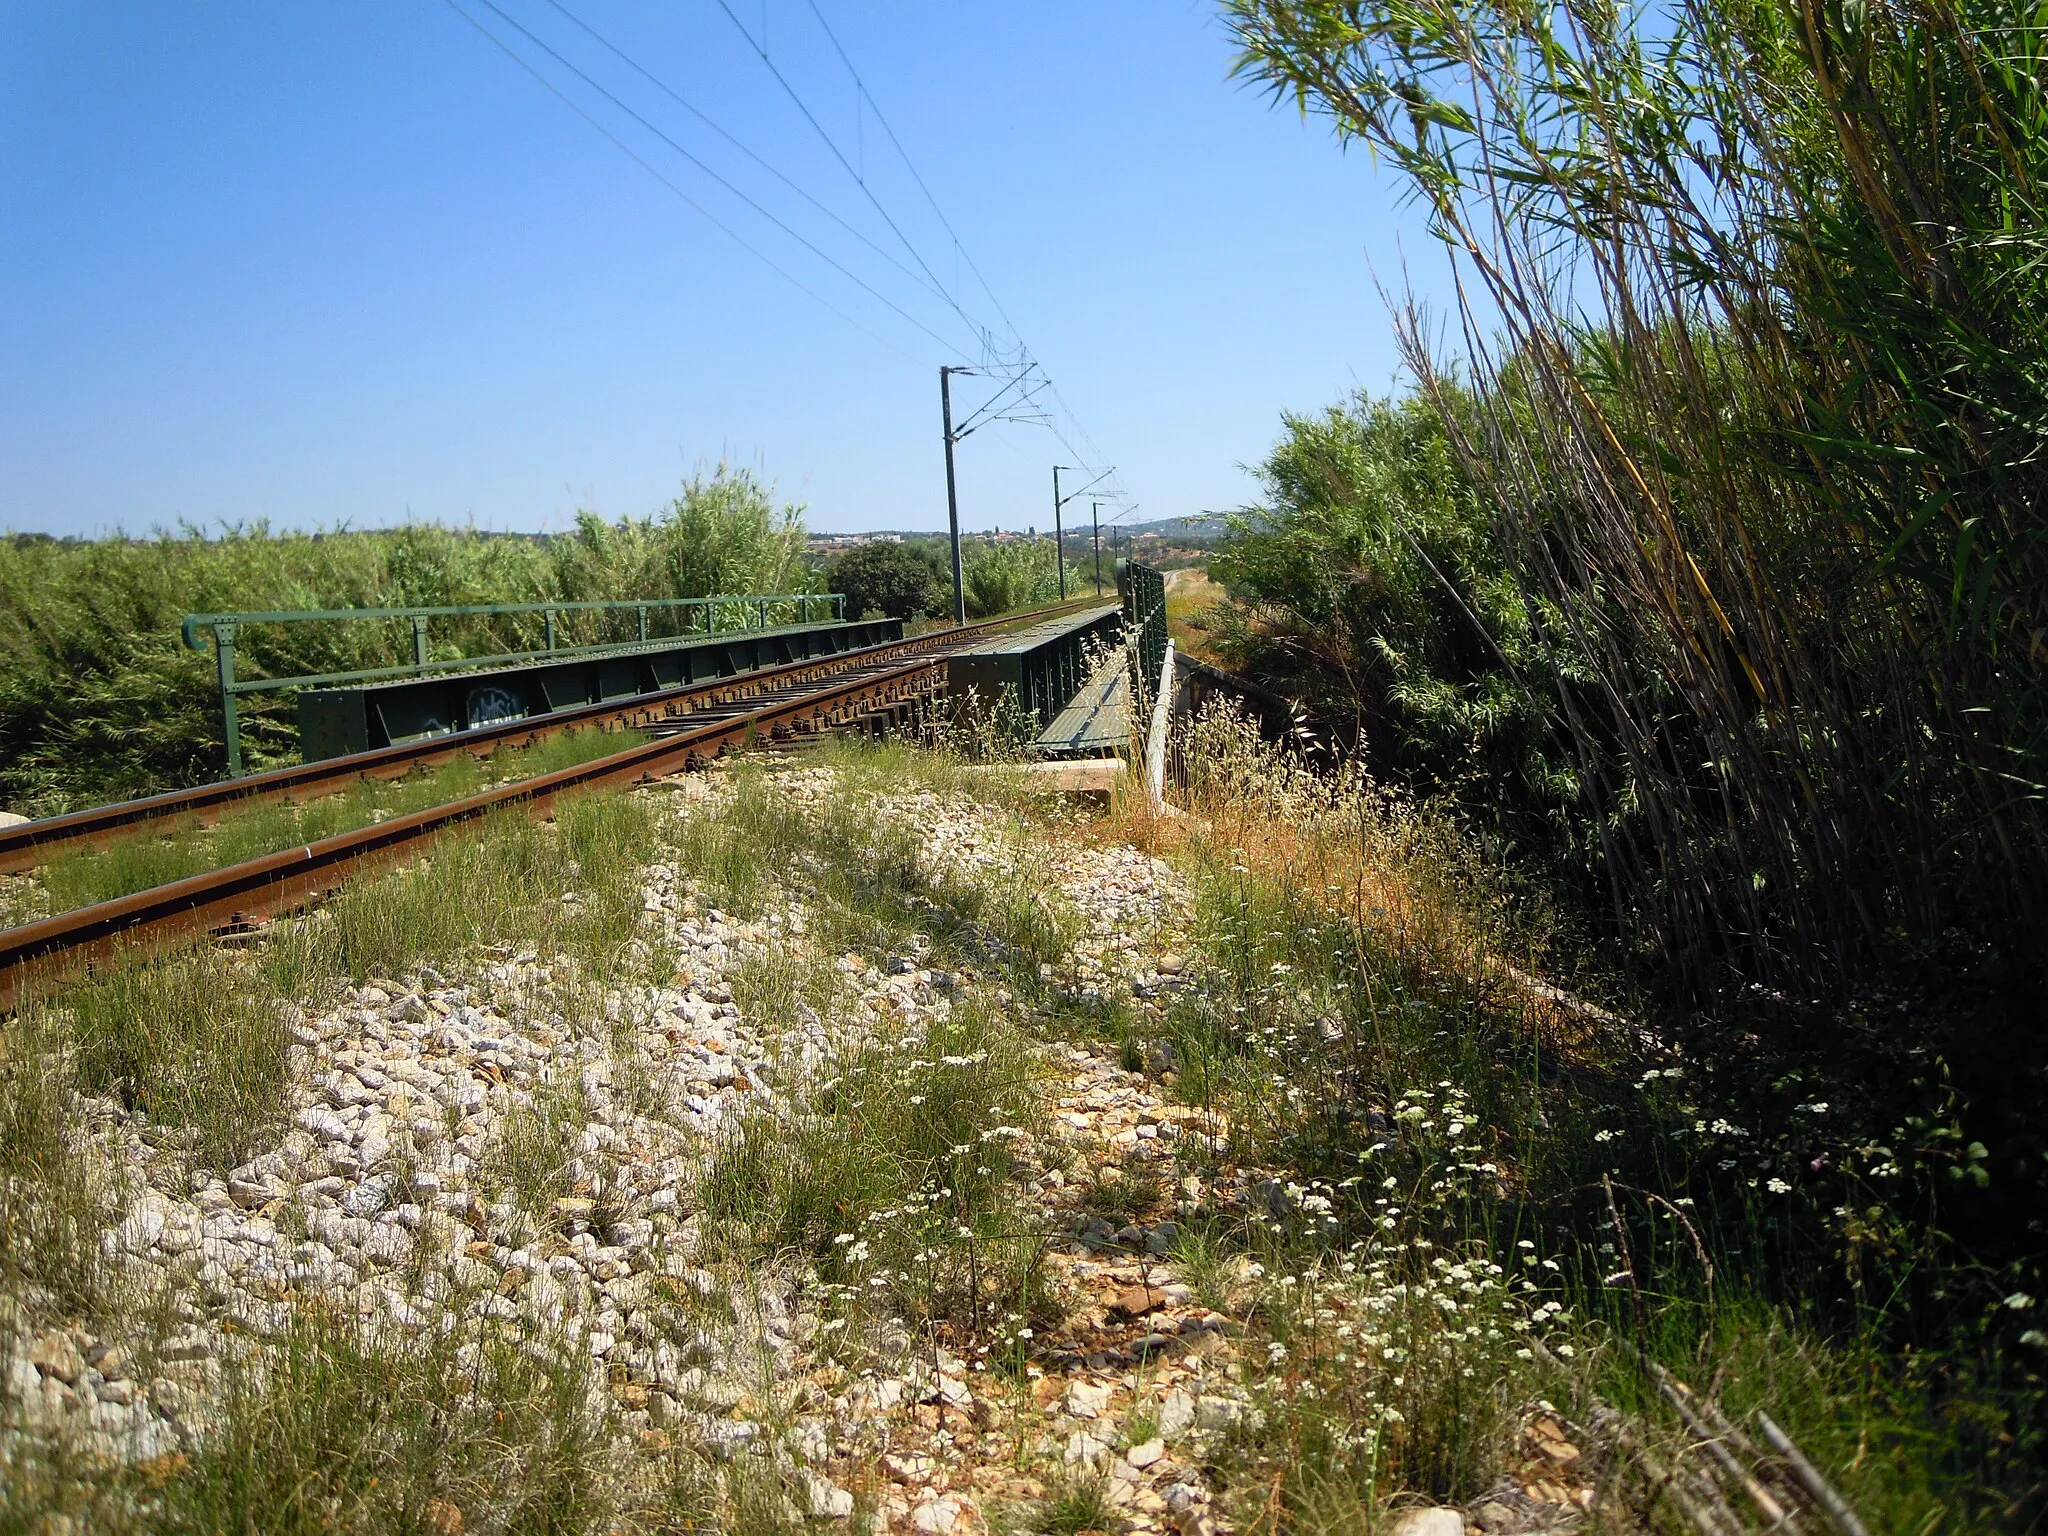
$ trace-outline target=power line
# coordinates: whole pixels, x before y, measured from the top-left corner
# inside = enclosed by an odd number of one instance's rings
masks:
[[[922,288],[943,300],[980,345],[984,366],[1009,374],[1004,386],[956,429],[960,438],[993,420],[1045,426],[1072,458],[1091,466],[1105,458],[1053,381],[1032,356],[1014,322],[962,241],[816,2],[806,2],[856,88],[856,111],[869,107],[942,228],[1007,327],[1015,349],[998,346],[994,331],[978,322],[941,278],[767,51],[765,34],[757,41],[726,0],[718,5],[923,273],[922,278],[581,19],[560,0],[548,1],[564,18],[767,173]],[[739,201],[942,348],[952,351],[952,343],[728,179],[491,0],[479,0],[499,20]],[[449,7],[542,86],[700,216],[806,296],[900,357],[909,355],[794,276],[677,185],[460,4],[447,0]],[[1076,443],[1053,413],[1029,410],[1046,393],[1080,442]],[[1116,503],[1126,496],[1118,478],[1106,499]],[[1018,397],[1006,407],[1001,404],[1014,389]]]
[[[857,98],[866,100],[902,162],[951,239],[956,253],[965,261],[1014,337],[1022,343],[1021,333],[965,247],[899,139],[815,0],[806,0],[809,8],[856,85]]]
[[[856,88],[856,114],[863,102],[872,109],[887,138],[952,243],[957,257],[965,262],[1014,339],[1020,369],[1037,367],[1048,391],[1081,442],[1077,444],[1054,419],[1038,419],[1069,454],[1085,464],[1101,464],[1106,458],[1056,385],[1032,357],[1020,331],[962,241],[820,7],[817,0],[806,0],[809,9]],[[850,163],[837,142],[768,54],[764,36],[757,40],[726,0],[718,0],[718,5],[825,144],[923,270],[944,290],[945,286],[893,216],[884,207],[860,170]],[[948,291],[946,297],[960,316],[993,352],[990,333],[970,316],[955,295]]]
[[[480,0],[485,7],[703,173],[852,282],[943,347],[951,343],[857,275],[719,173],[499,7],[494,0]]]
[[[921,253],[868,185],[866,180],[847,158],[836,141],[773,61],[766,50],[740,20],[727,0],[716,0],[719,7],[753,49],[771,75],[810,125],[919,266],[939,289],[956,313],[978,336],[987,352],[997,354],[992,334],[977,324],[926,261]],[[1012,324],[1011,331],[1022,351],[1022,340]],[[877,120],[886,122],[876,107]]]
[[[773,260],[704,207],[560,89],[460,5],[457,0],[445,0],[450,8],[513,62],[675,196],[755,258],[834,315],[889,350],[909,360],[909,355],[826,299]]]
[[[559,0],[547,0],[565,18],[731,146],[911,280],[943,300],[950,296],[911,268],[775,166],[582,19]]]
[[[820,7],[817,0],[805,0],[810,11],[857,88],[856,106],[864,99],[952,243],[956,254],[966,263],[1028,361],[1029,352],[1020,331],[945,214],[928,183],[924,179]],[[1041,374],[1055,401],[1086,446],[1078,446],[1052,421],[1043,422],[1070,455],[1089,463],[1100,463],[1107,457],[1081,424],[1078,417],[1041,365]]]

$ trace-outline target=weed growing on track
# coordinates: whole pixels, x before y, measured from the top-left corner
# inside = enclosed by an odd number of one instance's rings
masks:
[[[439,805],[506,781],[549,773],[622,750],[644,739],[639,733],[586,730],[563,733],[523,748],[505,748],[482,760],[466,755],[396,780],[359,780],[342,792],[297,804],[265,804],[232,811],[211,828],[190,824],[142,829],[104,847],[64,853],[37,871],[32,884],[22,881],[6,903],[5,915],[15,921],[65,912]]]
[[[1083,1536],[1086,1532],[1115,1531],[1121,1522],[1105,1481],[1099,1477],[1082,1474],[1064,1479],[1030,1515],[1028,1523],[1022,1528],[1033,1536]]]
[[[481,1161],[487,1185],[507,1191],[533,1230],[553,1219],[555,1200],[572,1193],[572,1163],[581,1149],[581,1136],[589,1118],[579,1079],[536,1090],[528,1103],[514,1107],[497,1130]]]
[[[0,1058],[0,1278],[6,1306],[88,1320],[124,1302],[100,1246],[102,1229],[126,1202],[92,1182],[90,1095],[120,1096],[144,1113],[145,1134],[213,1173],[239,1162],[280,1117],[294,1010],[330,999],[340,980],[467,964],[478,943],[517,944],[553,955],[563,1006],[599,1018],[602,987],[659,958],[633,942],[642,906],[639,869],[658,849],[657,803],[637,796],[603,793],[562,802],[552,826],[504,814],[443,840],[415,865],[355,883],[308,918],[277,924],[265,942],[240,951],[201,947],[123,961],[96,975],[55,983],[9,1026]],[[662,1490],[621,1484],[589,1354],[573,1340],[510,1334],[472,1308],[472,1325],[401,1340],[371,1334],[371,1324],[300,1307],[282,1338],[222,1355],[219,1391],[208,1400],[205,1437],[172,1464],[133,1467],[72,1461],[64,1443],[11,1432],[0,1436],[0,1529],[31,1528],[54,1512],[97,1531],[209,1531],[241,1526],[256,1510],[265,1530],[415,1531],[443,1536],[457,1529],[588,1529],[605,1517],[673,1524]],[[585,1128],[579,1080],[569,1080],[508,1119],[481,1156],[531,1228],[551,1221]]]
[[[290,1022],[299,1008],[321,1006],[341,981],[404,974],[424,964],[457,965],[479,943],[511,943],[568,958],[566,988],[602,988],[633,964],[633,928],[642,907],[638,872],[657,836],[656,811],[640,796],[601,793],[562,802],[552,827],[515,813],[493,814],[469,834],[446,837],[416,864],[347,886],[311,917],[279,924],[265,943],[244,952],[197,944],[160,955],[131,957],[95,974],[57,982],[24,1005],[0,1055],[0,1223],[10,1275],[85,1313],[104,1303],[96,1242],[114,1203],[85,1173],[90,1161],[74,1154],[76,1094],[117,1098],[145,1115],[152,1136],[180,1153],[191,1168],[221,1173],[241,1162],[281,1114],[287,1079]],[[544,1159],[514,1148],[509,1163],[517,1186],[539,1201],[550,1183]]]
[[[956,1007],[951,1016],[894,1039],[867,1039],[830,1050],[804,1088],[805,1110],[786,1119],[763,1115],[746,1119],[720,1148],[702,1186],[705,1211],[743,1248],[802,1256],[841,1300],[841,1321],[859,1321],[881,1304],[919,1324],[951,1318],[970,1325],[1016,1282],[989,1254],[1014,1238],[1009,1141],[1032,1116],[1029,1056],[1012,1026],[980,1008]]]
[[[1041,1235],[1017,1229],[1012,1193],[1012,1140],[1035,1121],[1031,1050],[1012,1019],[961,992],[946,1010],[911,1025],[882,1018],[869,1030],[826,1041],[794,1089],[800,1109],[786,1116],[748,1118],[725,1139],[703,1181],[704,1208],[737,1255],[790,1255],[812,1268],[837,1305],[830,1327],[865,1348],[872,1326],[899,1317],[920,1328],[951,1327],[955,1341],[979,1349],[995,1319],[1044,1306],[1036,1281]],[[826,952],[853,948],[864,955],[920,954],[931,965],[990,965],[1027,990],[1068,952],[1071,925],[1013,870],[1000,863],[966,873],[923,856],[921,832],[904,819],[878,814],[871,798],[889,769],[863,753],[821,806],[795,804],[761,776],[741,772],[730,799],[681,830],[687,860],[700,854],[714,898],[743,910],[765,901],[776,875],[799,871],[805,890],[804,923]],[[760,956],[745,965],[735,995],[766,1017],[792,1019],[828,1000],[837,977],[784,956]],[[958,769],[942,761],[926,765],[933,782],[953,789]]]
[[[791,803],[759,769],[738,768],[729,800],[714,814],[691,817],[674,833],[680,855],[716,905],[743,913],[759,912],[786,872],[799,869],[815,909],[808,915],[824,944],[884,953],[922,946],[940,962],[994,964],[1035,986],[1038,967],[1058,962],[1071,948],[1072,924],[1021,867],[992,866],[973,874],[927,864],[917,828],[903,818],[876,815],[873,797],[886,785],[904,786],[893,773],[899,763],[921,759],[923,772],[910,782],[941,796],[979,790],[982,798],[1019,814],[1032,803],[1002,774],[982,778],[945,757],[886,747],[875,753],[834,753],[824,759],[835,768],[835,790],[818,811]]]
[[[37,1009],[22,1011],[7,1031],[0,1060],[0,1287],[10,1294],[32,1287],[48,1295],[55,1306],[73,1315],[98,1316],[106,1301],[105,1277],[99,1262],[98,1236],[114,1203],[115,1191],[105,1188],[78,1144],[83,1137],[76,1108],[75,1055],[62,1031]]]
[[[287,999],[265,984],[261,972],[231,953],[202,948],[116,967],[70,990],[63,1003],[76,1053],[76,1086],[89,1095],[117,1098],[158,1126],[170,1128],[194,1165],[224,1170],[242,1161],[276,1111],[285,1088],[288,1059]]]
[[[559,804],[552,828],[513,808],[487,814],[477,835],[445,839],[414,866],[348,888],[327,907],[322,921],[302,925],[289,939],[279,960],[311,977],[401,975],[424,962],[452,959],[474,944],[496,942],[568,954],[593,978],[616,972],[642,906],[638,873],[655,839],[655,812],[644,800],[621,793],[578,796]]]

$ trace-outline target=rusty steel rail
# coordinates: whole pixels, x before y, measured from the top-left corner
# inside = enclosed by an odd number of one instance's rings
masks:
[[[34,978],[125,950],[157,948],[192,934],[251,924],[331,892],[354,873],[416,852],[444,833],[505,808],[542,812],[557,798],[609,784],[636,783],[702,764],[739,745],[817,731],[850,720],[875,707],[936,691],[944,676],[941,656],[901,661],[875,657],[859,675],[820,687],[794,687],[786,697],[718,713],[718,717],[570,768],[518,780],[445,804],[0,932],[0,1009],[12,1009]]]
[[[35,868],[60,851],[100,846],[148,823],[185,820],[204,826],[237,809],[267,801],[328,795],[361,778],[390,778],[467,753],[481,757],[503,746],[524,746],[554,733],[579,728],[624,729],[665,722],[793,685],[828,679],[888,657],[906,657],[955,648],[990,631],[1064,611],[1057,607],[944,630],[917,637],[703,681],[657,692],[571,708],[540,718],[526,718],[104,806],[0,829],[0,874]]]

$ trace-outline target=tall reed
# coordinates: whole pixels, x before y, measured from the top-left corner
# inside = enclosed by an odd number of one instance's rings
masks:
[[[1875,953],[1916,961],[2025,954],[2048,886],[2048,545],[2042,541],[2048,396],[2048,276],[2038,190],[2048,169],[2048,24],[2035,10],[1918,0],[1875,6],[1780,0],[1633,9],[1580,0],[1542,9],[1479,0],[1225,0],[1245,70],[1397,165],[1468,276],[1461,319],[1477,417],[1459,411],[1415,307],[1401,317],[1408,356],[1444,413],[1553,647],[1589,673],[1547,701],[1591,793],[1619,931],[1640,933],[1698,997],[1737,981],[1833,992]]]
[[[224,752],[211,656],[183,648],[178,629],[184,613],[687,597],[723,592],[820,590],[808,562],[801,508],[776,504],[772,489],[747,472],[722,467],[688,481],[672,504],[651,516],[610,522],[584,511],[572,533],[533,539],[421,524],[370,532],[274,533],[262,522],[207,538],[198,528],[85,542],[14,535],[0,540],[0,807],[36,814],[202,782],[219,774]],[[292,676],[365,669],[411,659],[411,626],[393,623],[245,627],[237,637],[239,671],[246,676]],[[430,635],[434,659],[540,648],[544,643],[541,614],[436,621]],[[290,696],[261,694],[244,698],[244,732],[253,768],[295,760],[298,734]],[[557,629],[563,645],[634,637],[634,615],[564,616]]]

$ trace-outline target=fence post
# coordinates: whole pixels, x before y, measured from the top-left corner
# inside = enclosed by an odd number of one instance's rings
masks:
[[[557,647],[556,616],[554,608],[544,609],[545,648],[552,653]]]
[[[416,666],[422,668],[428,665],[429,657],[429,648],[427,636],[428,618],[424,615],[414,615],[412,619],[413,645]]]
[[[235,680],[235,664],[234,641],[236,626],[231,623],[220,623],[212,626],[216,650],[217,666],[226,748],[227,778],[242,777],[243,761],[239,732],[238,708],[233,687]]]
[[[638,641],[645,643],[648,639],[648,610],[645,604],[636,606]]]

